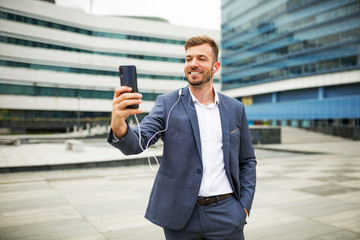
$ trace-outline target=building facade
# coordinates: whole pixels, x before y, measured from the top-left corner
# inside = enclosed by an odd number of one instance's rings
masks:
[[[222,90],[227,94],[244,102],[250,122],[255,124],[288,125],[299,127],[340,127],[344,126],[359,127],[360,111],[360,0],[269,0],[256,0],[252,1],[240,0],[222,0]]]
[[[47,1],[0,0],[0,127],[3,132],[29,133],[34,132],[58,132],[71,131],[74,125],[97,124],[109,124],[114,90],[120,84],[118,69],[119,65],[135,65],[137,69],[139,90],[143,95],[142,109],[146,112],[150,110],[157,96],[186,85],[183,72],[184,62],[184,43],[190,36],[207,34],[219,41],[220,32],[172,25],[167,22],[135,18],[97,16],[79,11],[60,7]],[[219,76],[215,81],[220,90]]]

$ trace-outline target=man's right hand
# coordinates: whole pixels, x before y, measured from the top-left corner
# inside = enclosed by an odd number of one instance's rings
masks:
[[[132,105],[139,104],[143,101],[141,100],[142,96],[140,93],[131,93],[132,89],[126,86],[122,86],[117,88],[116,89],[114,95],[113,102],[113,106],[111,120],[111,128],[116,137],[120,139],[124,137],[127,132],[127,125],[125,121],[130,115],[139,114],[143,111],[139,109],[130,109],[125,107]]]

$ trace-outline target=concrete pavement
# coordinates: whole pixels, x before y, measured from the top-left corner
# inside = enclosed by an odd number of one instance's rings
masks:
[[[15,146],[0,146],[0,165],[3,169],[17,167],[28,167],[32,171],[4,173],[0,174],[0,239],[36,240],[49,239],[75,240],[108,239],[164,239],[162,229],[147,221],[143,216],[155,174],[148,165],[107,167],[111,164],[104,167],[47,171],[35,171],[37,166],[86,163],[91,162],[106,162],[127,160],[119,151],[102,142],[90,141],[85,144],[83,153],[66,150],[63,143],[43,144],[34,144]],[[333,240],[337,239],[360,240],[360,142],[346,140],[333,143],[287,144],[266,145],[256,146],[256,153],[258,161],[258,184],[252,211],[245,229],[246,240],[291,240],[320,239]],[[162,151],[159,147],[152,150],[155,155]]]
[[[114,148],[106,142],[106,138],[101,139],[79,139],[77,140],[83,142],[83,151],[79,152],[66,149],[65,140],[56,141],[52,143],[22,144],[18,146],[10,145],[0,145],[0,173],[9,172],[55,170],[94,167],[123,166],[141,164],[146,164],[148,161],[148,156],[150,156],[153,163],[155,163],[153,156],[160,158],[162,153],[162,147],[161,143],[149,148],[148,152],[145,152],[136,156],[125,156],[118,150]]]

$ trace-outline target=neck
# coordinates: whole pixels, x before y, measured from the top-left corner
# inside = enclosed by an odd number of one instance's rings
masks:
[[[192,93],[200,103],[206,106],[212,103],[214,103],[215,99],[215,94],[213,88],[213,86],[211,82],[208,83],[200,86],[197,86],[189,85],[189,89],[190,89]]]

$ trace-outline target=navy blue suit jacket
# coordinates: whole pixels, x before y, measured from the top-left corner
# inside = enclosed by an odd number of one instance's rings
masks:
[[[172,229],[182,229],[189,219],[196,204],[201,182],[203,166],[202,167],[200,134],[197,117],[193,101],[189,101],[190,96],[189,87],[184,87],[180,95],[178,90],[158,97],[152,111],[140,122],[142,139],[142,143],[144,150],[148,141],[156,132],[165,129],[168,113],[179,97],[180,99],[173,109],[170,116],[167,131],[156,135],[151,141],[152,145],[161,137],[164,145],[162,161],[154,182],[145,216],[150,221],[160,226]],[[250,211],[254,195],[256,182],[256,162],[247,120],[243,104],[236,100],[219,93],[219,108],[221,120],[223,143],[223,150],[226,173],[236,198],[244,208]],[[111,140],[112,133],[110,133],[108,142],[120,150],[126,155],[137,154],[141,152],[138,141],[138,128],[130,130],[123,139],[114,143]]]

